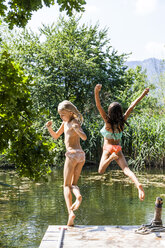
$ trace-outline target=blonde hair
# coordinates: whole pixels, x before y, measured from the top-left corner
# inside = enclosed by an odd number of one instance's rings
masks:
[[[79,112],[76,106],[69,101],[65,100],[63,102],[59,103],[58,108],[58,112],[64,110],[65,110],[69,111],[73,113],[73,117],[79,121],[80,125],[82,125],[83,121],[83,117],[81,113]]]

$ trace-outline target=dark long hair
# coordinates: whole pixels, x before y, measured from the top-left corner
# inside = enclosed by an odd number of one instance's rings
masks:
[[[114,130],[117,126],[117,128],[119,131],[119,132],[123,131],[124,127],[124,123],[125,124],[129,125],[128,124],[124,119],[122,107],[119,102],[114,102],[110,104],[108,108],[108,123],[110,123],[112,128],[113,133],[114,131]]]

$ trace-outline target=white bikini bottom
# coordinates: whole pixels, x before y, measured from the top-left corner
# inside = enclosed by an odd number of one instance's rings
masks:
[[[72,159],[76,160],[77,163],[84,162],[85,160],[85,154],[83,150],[81,149],[69,149],[71,150],[67,150],[67,153],[66,151],[65,156],[69,158],[70,159]]]

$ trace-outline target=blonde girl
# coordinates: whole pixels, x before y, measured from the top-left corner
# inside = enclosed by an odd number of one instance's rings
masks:
[[[70,102],[66,100],[58,104],[58,112],[63,122],[60,127],[56,132],[52,130],[52,121],[47,121],[46,126],[51,136],[55,139],[58,139],[64,132],[64,138],[66,149],[65,157],[66,156],[64,167],[64,196],[67,207],[68,213],[68,219],[67,226],[73,226],[74,224],[75,215],[74,211],[78,209],[81,203],[82,199],[79,188],[77,185],[80,174],[83,166],[85,162],[85,154],[81,147],[80,142],[80,138],[85,141],[87,138],[86,134],[82,131],[81,125],[83,121],[83,117],[78,110],[75,105]],[[72,191],[76,198],[76,200],[72,205]]]

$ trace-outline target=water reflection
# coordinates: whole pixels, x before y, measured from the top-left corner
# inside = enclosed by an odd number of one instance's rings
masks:
[[[63,181],[62,174],[62,169],[54,171],[50,176],[47,183],[43,182],[37,183],[32,182],[27,179],[20,179],[14,171],[0,171],[0,181],[7,185],[0,184],[0,247],[11,248],[18,248],[25,247],[34,248],[38,247],[44,233],[49,225],[65,225],[67,221],[67,212],[63,195],[63,190],[62,185]],[[149,172],[141,173],[137,175],[140,180],[143,184],[145,189],[146,197],[144,202],[140,202],[138,198],[138,192],[134,185],[125,177],[121,171],[115,170],[108,170],[106,174],[102,175],[98,175],[96,167],[93,169],[85,168],[82,173],[79,183],[83,199],[80,209],[76,213],[76,217],[75,224],[82,225],[140,225],[143,223],[150,223],[154,214],[154,203],[157,196],[165,197],[164,191],[165,179],[163,171],[158,173]],[[163,223],[165,223],[165,216],[162,216]]]

